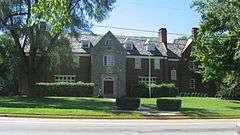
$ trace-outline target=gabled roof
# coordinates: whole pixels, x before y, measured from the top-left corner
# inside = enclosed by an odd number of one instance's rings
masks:
[[[138,55],[136,56],[143,55],[149,55],[149,51],[147,51],[145,47],[147,45],[145,44],[147,40],[156,45],[156,49],[154,51],[150,51],[150,54],[154,56],[159,56],[171,58],[180,58],[183,51],[187,44],[187,40],[180,39],[176,40],[175,39],[173,43],[168,43],[167,46],[167,50],[166,48],[164,44],[165,43],[160,43],[157,37],[147,37],[133,36],[115,35],[115,36],[119,41],[122,45],[128,40],[134,43],[134,48],[131,50],[127,50],[127,54],[130,55]],[[95,46],[100,40],[104,35],[82,35],[78,37],[80,38],[70,37],[69,37],[71,44],[73,48],[73,52],[78,53],[88,54],[89,53],[91,48],[82,48],[80,45],[80,41],[83,40],[88,40],[91,42],[92,46]]]

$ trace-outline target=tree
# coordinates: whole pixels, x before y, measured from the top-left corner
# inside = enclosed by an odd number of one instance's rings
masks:
[[[20,57],[23,61],[23,65],[21,68],[22,72],[27,78],[28,82],[29,96],[35,96],[33,86],[35,84],[37,76],[41,72],[40,68],[42,68],[46,59],[51,58],[49,54],[59,45],[55,43],[59,38],[63,32],[80,32],[88,30],[91,26],[91,22],[95,21],[99,22],[103,20],[113,8],[115,0],[0,0],[0,31],[10,34],[14,42],[16,48],[20,53]]]
[[[194,41],[193,52],[193,56],[195,56],[197,61],[199,61],[199,71],[203,77],[205,82],[211,81],[215,81],[219,89],[223,89],[239,90],[240,82],[240,20],[240,0],[194,0],[193,5],[200,14],[202,19],[201,18],[200,28],[198,32],[198,38]],[[230,96],[236,96],[235,94]]]

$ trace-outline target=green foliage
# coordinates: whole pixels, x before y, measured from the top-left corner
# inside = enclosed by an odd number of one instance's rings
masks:
[[[14,80],[19,76],[17,75],[21,75],[20,73],[16,73],[20,70],[18,67],[19,66],[21,66],[21,60],[20,58],[21,56],[19,52],[14,46],[14,42],[9,35],[5,35],[4,34],[0,35],[0,84],[7,85],[12,85],[14,84]]]
[[[33,86],[38,79],[41,78],[42,72],[47,69],[51,69],[51,65],[57,66],[62,63],[69,65],[74,65],[69,62],[74,61],[71,48],[70,44],[64,44],[66,40],[63,39],[66,33],[73,33],[69,35],[76,35],[74,33],[89,32],[92,22],[100,22],[104,20],[112,9],[116,0],[0,0],[0,33],[9,33],[14,42],[14,48],[20,52],[20,57],[22,62],[22,66],[18,66],[19,70],[21,68],[18,73],[23,73],[29,83],[28,84],[29,96],[34,96]],[[14,53],[13,57],[18,58]],[[63,62],[58,62],[64,58]],[[2,63],[2,58],[0,58],[0,62]]]
[[[182,101],[179,99],[157,99],[157,106],[158,110],[171,111],[176,111],[181,109],[181,107]]]
[[[173,97],[177,95],[178,93],[178,92],[174,84],[152,84],[151,87],[151,95],[153,98],[156,97]],[[138,85],[133,85],[129,91],[129,96],[132,97],[146,98],[149,97],[149,89],[148,85],[145,85],[142,84]]]
[[[239,83],[240,79],[239,76],[238,76],[233,72],[231,73],[227,73],[227,74],[224,78],[222,84],[220,86],[221,89],[218,91],[217,96],[223,98],[238,99],[240,98],[240,87]]]
[[[140,99],[136,98],[123,97],[121,98],[117,98],[116,100],[116,104],[118,108],[118,109],[125,110],[137,110],[139,108],[140,104]]]
[[[227,79],[233,71],[237,78],[239,77],[240,69],[240,44],[240,22],[239,24],[240,17],[239,13],[240,5],[240,0],[195,0],[193,6],[200,14],[202,19],[201,21],[200,28],[198,32],[198,37],[194,42],[193,51],[193,55],[199,63],[199,70],[198,72],[202,74],[204,81],[208,82],[211,81],[215,81],[219,88],[231,91],[230,89],[222,87],[226,82]],[[239,85],[235,85],[235,83],[239,83],[238,79],[235,79],[232,86],[228,88],[235,89],[234,87]]]
[[[94,84],[92,83],[82,83],[84,82],[70,83],[60,82],[58,83],[38,83],[35,85],[35,89],[36,95],[40,97],[49,96],[68,96],[83,97],[87,97],[92,96],[93,92]]]

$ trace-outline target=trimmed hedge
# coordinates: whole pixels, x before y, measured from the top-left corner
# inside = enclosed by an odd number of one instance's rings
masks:
[[[179,99],[157,99],[157,106],[158,110],[171,111],[176,111],[181,109],[181,107],[182,101]]]
[[[121,98],[117,98],[116,101],[116,106],[119,108],[117,109],[124,110],[137,110],[139,108],[140,104],[140,99],[136,98],[123,97]]]
[[[69,96],[84,97],[88,97],[93,95],[93,91],[94,85],[93,83],[86,83],[80,82],[74,83],[58,82],[56,83],[37,83],[35,86],[35,92],[36,96],[42,97],[47,96]]]
[[[161,84],[157,85],[155,84],[151,84],[151,94],[152,98],[165,97],[174,97],[178,95],[178,92],[175,86],[175,84]],[[136,85],[132,86],[128,93],[130,97],[147,98],[149,97],[149,92],[148,85]]]

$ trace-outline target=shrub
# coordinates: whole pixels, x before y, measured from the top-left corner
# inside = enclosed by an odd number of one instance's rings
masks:
[[[174,84],[163,84],[155,85],[157,84],[152,84],[151,87],[151,95],[153,98],[160,97],[172,97],[176,96],[178,92],[177,91],[177,90]],[[134,85],[134,87],[133,85],[129,91],[129,96],[132,97],[145,98],[149,97],[149,89],[148,85]]]
[[[181,100],[179,99],[157,99],[157,106],[158,110],[174,111],[180,110],[181,108]]]
[[[139,108],[140,104],[140,99],[136,98],[123,97],[121,98],[117,98],[116,101],[116,105],[119,109],[124,110],[135,110]]]
[[[73,83],[59,82],[57,83],[38,83],[35,85],[35,89],[36,95],[40,97],[49,96],[72,96],[83,97],[87,97],[92,96],[93,92],[94,84],[92,83],[85,83],[81,82]]]
[[[129,96],[132,97],[146,98],[150,96],[149,95],[148,85],[141,84],[139,85],[133,85],[129,91]]]
[[[161,97],[173,97],[177,96],[178,92],[174,84],[158,84],[160,85],[153,84],[151,88],[152,88],[152,97],[156,97],[154,98]]]

